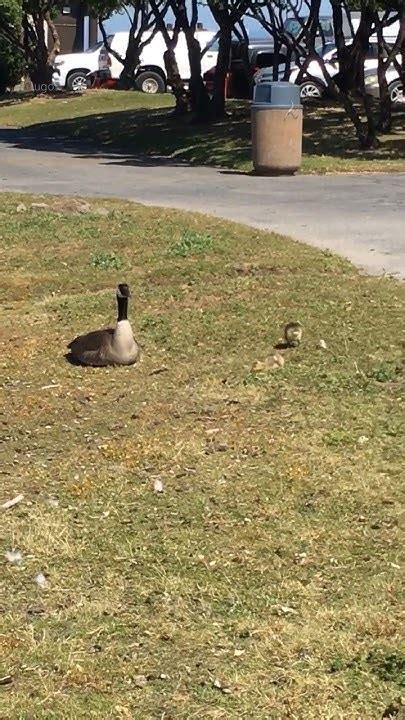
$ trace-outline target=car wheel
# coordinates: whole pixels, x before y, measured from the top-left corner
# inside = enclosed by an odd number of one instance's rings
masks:
[[[316,82],[311,80],[307,80],[300,84],[300,98],[302,102],[305,102],[313,100],[319,100],[322,98],[324,91],[322,87]]]
[[[391,102],[394,103],[404,103],[405,101],[402,82],[398,79],[390,84],[388,89]]]
[[[69,75],[66,82],[66,86],[68,90],[75,92],[82,92],[88,89],[89,85],[89,81],[87,77],[87,72],[81,71],[75,71]]]
[[[151,94],[155,94],[162,93],[166,92],[166,85],[164,80],[159,74],[152,71],[144,71],[137,76],[136,81],[136,85],[137,89],[145,93]]]

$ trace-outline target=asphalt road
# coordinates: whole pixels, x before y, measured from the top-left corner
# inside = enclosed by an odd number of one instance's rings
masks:
[[[282,233],[324,249],[329,249],[346,257],[370,273],[386,273],[405,278],[405,174],[377,174],[264,178],[243,175],[229,171],[175,164],[158,158],[152,160],[94,150],[72,142],[43,137],[35,139],[23,130],[0,129],[0,190],[102,197],[118,197],[151,205],[193,210]]]

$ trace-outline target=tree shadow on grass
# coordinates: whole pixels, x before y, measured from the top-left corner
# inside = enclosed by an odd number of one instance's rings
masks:
[[[174,118],[172,112],[165,109],[156,111],[144,110],[131,110],[78,117],[70,119],[35,124],[20,130],[2,129],[0,137],[20,147],[49,151],[83,153],[97,151],[97,154],[125,153],[126,159],[143,157],[163,161],[171,161],[201,165],[215,165],[232,168],[250,160],[249,125],[244,118],[226,118],[220,122],[210,125],[193,125],[186,119]]]
[[[61,100],[78,97],[81,93],[70,91],[59,90],[45,94],[32,92],[11,92],[0,95],[0,109],[6,107],[17,106],[35,99],[45,102],[49,99]]]
[[[77,154],[93,153],[110,157],[116,152],[115,162],[146,164],[148,160],[152,165],[167,162],[219,167],[234,171],[249,170],[251,158],[251,135],[249,109],[245,105],[216,123],[200,125],[191,124],[189,118],[177,118],[170,109],[147,110],[142,109],[111,112],[35,124],[18,131],[2,131],[0,136],[19,147]],[[383,138],[379,148],[365,152],[360,150],[352,126],[338,107],[321,107],[305,109],[303,148],[307,157],[328,156],[342,160],[374,160],[393,161],[405,157],[405,132],[403,128],[404,109],[394,113],[393,132]]]
[[[382,136],[378,148],[365,151],[360,148],[352,125],[340,108],[327,106],[308,108],[305,113],[304,122],[303,151],[307,156],[319,156],[323,155],[350,160],[396,160],[405,158],[405,107],[393,108],[393,117],[392,132],[388,135]]]

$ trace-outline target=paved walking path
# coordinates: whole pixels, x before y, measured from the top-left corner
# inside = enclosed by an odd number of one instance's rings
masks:
[[[95,151],[80,144],[48,138],[34,139],[23,130],[0,129],[0,190],[102,197],[119,197],[147,204],[198,211],[285,234],[321,248],[327,248],[351,259],[354,263],[372,273],[389,273],[405,279],[405,174],[377,174],[262,178],[208,168],[191,167],[162,160],[139,159],[106,151]]]

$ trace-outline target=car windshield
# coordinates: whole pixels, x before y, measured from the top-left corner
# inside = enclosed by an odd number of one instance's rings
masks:
[[[334,36],[334,32],[332,23],[331,21],[327,19],[323,20],[321,18],[320,23],[320,25],[321,29],[325,35],[326,36]]]
[[[85,52],[90,53],[92,53],[98,50],[104,46],[104,41],[99,41],[88,48]],[[107,35],[108,44],[111,45],[111,42],[113,38],[113,35],[109,35],[108,37]]]
[[[320,46],[317,50],[318,54],[322,56],[323,57],[328,53],[334,50],[336,46],[332,43],[326,43],[324,47]]]
[[[284,28],[286,32],[294,36],[298,35],[300,33],[302,26],[300,22],[298,20],[294,19],[287,19],[285,22]],[[304,23],[304,18],[302,20]]]
[[[213,41],[212,40],[208,41],[206,46],[207,50],[207,52],[218,52],[219,50],[219,42],[217,39]]]
[[[284,28],[286,32],[294,36],[299,35],[303,26],[308,18],[304,17],[299,18],[301,19],[289,18],[285,21]],[[325,18],[326,19],[320,19],[319,23],[322,31],[327,38],[333,36],[333,28],[332,24],[330,20]]]

